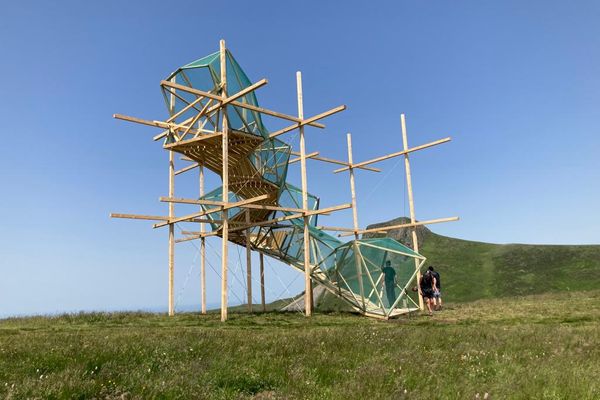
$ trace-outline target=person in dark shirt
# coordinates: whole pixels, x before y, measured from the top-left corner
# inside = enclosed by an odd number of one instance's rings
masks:
[[[435,271],[433,266],[429,266],[428,269],[432,274],[435,279],[435,286],[433,296],[434,294],[433,301],[434,309],[438,311],[442,309],[441,286],[441,282],[439,272]]]
[[[434,315],[433,314],[432,306],[433,300],[433,296],[435,284],[435,279],[429,270],[420,278],[419,285],[421,290],[421,294],[425,303],[426,303],[430,316]]]
[[[396,299],[395,292],[395,288],[396,284],[395,279],[396,275],[396,271],[392,268],[390,260],[387,260],[383,269],[382,267],[383,281],[383,285],[386,290],[386,296],[390,307],[393,305]]]

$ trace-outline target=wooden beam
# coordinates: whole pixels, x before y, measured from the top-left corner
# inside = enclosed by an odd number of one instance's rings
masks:
[[[166,129],[171,128],[178,124],[170,124],[163,121],[155,120],[147,120],[135,117],[125,115],[116,113],[118,114],[113,114],[113,118],[145,125]]]
[[[263,114],[299,123],[303,121],[295,117],[260,107],[255,106],[251,104],[234,101],[232,101],[231,105],[253,111]],[[215,95],[214,94],[186,86],[182,85],[173,84],[167,81],[161,81],[161,85],[176,89],[200,96],[207,97],[217,101],[222,101],[226,99],[221,96]],[[325,125],[315,122],[310,122],[308,125],[319,128],[325,128]]]
[[[319,152],[318,151],[316,152],[310,153],[305,155],[305,157],[306,159],[318,156]],[[301,161],[301,157],[297,157],[297,158],[292,159],[288,161],[288,165],[289,164],[295,163]]]
[[[178,94],[177,93],[176,89],[168,88],[166,88],[166,91],[172,94],[178,98],[180,100],[185,103],[189,104],[189,100],[183,97]],[[206,115],[206,119],[210,121],[211,123],[215,128],[216,131],[217,127],[218,124],[213,121],[210,115]],[[203,109],[207,108],[208,107],[208,103],[204,105]],[[197,111],[202,112],[204,112],[202,110],[198,110],[198,108],[194,107]],[[214,88],[216,89],[212,89],[212,90],[216,90],[219,88]],[[192,117],[192,121],[194,118],[196,117]],[[210,101],[213,102],[212,98]]]
[[[222,132],[214,132],[216,133],[205,134],[189,139],[185,140],[181,140],[173,143],[167,144],[164,145],[163,148],[168,149],[174,148],[174,147],[182,145],[194,143],[199,142],[213,138],[217,137],[222,136]]]
[[[174,283],[175,253],[174,224],[169,224],[168,237],[169,241],[168,252],[168,315],[173,316],[175,312],[174,295]],[[169,197],[174,197],[175,193],[175,161],[174,159],[175,155],[173,151],[169,151]],[[173,95],[170,97],[169,110],[170,115],[174,115],[175,100]],[[170,203],[168,208],[169,212],[169,221],[174,217],[174,204]],[[171,79],[175,81],[175,76]]]
[[[418,146],[409,149],[407,148],[401,151],[393,153],[355,164],[352,165],[353,168],[358,168],[367,165],[386,160],[397,156],[406,155],[413,152],[434,146],[448,142],[451,140],[451,137],[447,137],[439,140]],[[347,167],[342,168],[334,170],[334,173],[342,172],[349,169],[348,165]]]
[[[168,129],[153,137],[153,141],[156,141],[167,136],[169,134],[170,130]],[[190,117],[184,121],[181,122],[177,125],[189,127],[191,122],[193,121],[195,117],[193,116],[191,117]],[[208,131],[203,129],[199,129],[200,132],[205,133],[209,133],[212,131]],[[213,101],[212,99],[206,104],[208,105]],[[194,107],[194,108],[200,112],[202,112],[202,110],[198,110],[198,109]]]
[[[172,123],[167,123],[163,121],[153,120],[147,120],[135,117],[128,116],[120,114],[113,114],[114,118],[126,121],[160,128],[164,129],[183,130],[187,129],[189,127],[184,125]],[[190,132],[194,133],[198,133],[201,131],[194,130],[190,130]]]
[[[349,169],[351,196],[352,207],[353,219],[353,224],[355,239],[358,239],[358,220],[357,205],[355,189],[354,168],[352,167],[353,161],[352,146],[351,135],[349,132],[347,135],[348,159]],[[364,302],[364,294],[362,298]],[[363,307],[364,308],[364,303]]]
[[[205,315],[207,311],[206,308],[206,245],[205,238],[203,235],[205,232],[205,226],[202,222],[200,225],[200,231],[201,235],[200,242],[200,251],[201,287],[201,313]],[[200,197],[203,197],[205,193],[204,180],[204,167],[197,164],[195,164],[199,166],[199,193]]]
[[[183,134],[177,136],[177,141],[180,141],[185,138],[185,137],[196,123],[202,116],[206,116],[206,118],[211,120],[210,115],[207,111],[210,105],[211,99],[195,116],[194,115],[188,125],[188,128],[184,130]],[[193,136],[197,137],[203,130],[202,128]],[[217,127],[214,133],[217,133]]]
[[[228,273],[228,236],[229,234],[228,213],[224,211],[226,206],[223,206],[222,218],[223,220],[222,239],[221,292],[221,322],[227,321],[228,315],[228,289],[227,285]],[[229,129],[228,125],[227,106],[224,106],[222,110],[222,169],[222,202],[228,203],[229,199],[228,151],[228,137]],[[221,96],[226,99],[227,96],[226,53],[225,40],[220,40],[220,70]]]
[[[259,253],[260,265],[260,276],[261,296],[261,300],[262,312],[266,312],[265,290],[264,275],[264,257],[263,253]]]
[[[269,82],[265,79],[262,80],[243,89],[237,93],[229,97],[225,98],[217,104],[210,107],[208,102],[200,112],[196,114],[182,136],[183,137],[189,132],[191,128],[198,120],[204,116],[208,116],[218,110],[224,108],[228,104],[241,97],[267,84]],[[214,99],[210,99],[211,103]],[[190,106],[191,103],[187,105]]]
[[[193,231],[183,230],[182,229],[181,234],[188,236],[186,235],[193,235],[195,236],[200,235],[204,232],[198,231]]]
[[[353,225],[355,240],[357,241],[359,237],[358,233],[358,222],[357,203],[355,189],[354,168],[350,166],[349,171],[351,195],[353,221]],[[362,268],[362,263],[359,257],[359,251],[358,245],[355,241],[354,246],[354,259],[357,276],[358,277],[359,289],[362,305],[362,309],[366,310]],[[351,134],[347,133],[348,164],[352,166],[353,162],[353,158]]]
[[[172,224],[182,222],[194,218],[217,212],[224,211],[233,208],[239,207],[249,203],[265,200],[269,198],[269,194],[264,194],[266,195],[262,195],[248,199],[230,203],[226,202],[221,206],[207,210],[172,219],[167,222],[155,224],[153,228],[159,228],[168,224]],[[227,219],[226,216],[227,213],[223,213],[223,224],[225,225]],[[168,202],[172,204],[176,202]]]
[[[221,201],[189,199],[185,198],[179,198],[159,197],[159,201],[164,202],[172,202],[186,204],[208,205],[223,206],[226,204]],[[303,209],[284,207],[266,205],[258,204],[242,204],[237,207],[243,208],[265,210],[274,211],[291,212],[300,213],[304,211]]]
[[[404,114],[401,114],[401,126],[405,165],[406,180],[409,204],[410,217],[412,226],[411,235],[412,233],[413,250],[417,253],[419,252],[418,239],[415,226],[416,220],[412,186],[411,172],[408,151],[408,141]],[[420,282],[421,274],[418,260],[415,258],[415,267],[417,274],[417,284],[419,292],[419,309],[424,310],[423,298],[420,291]]]
[[[273,138],[288,132],[294,130],[316,121],[327,117],[334,114],[346,110],[346,105],[342,105],[329,110],[324,112],[320,114],[314,116],[307,119],[306,120],[302,118],[302,121],[272,133],[268,137]]]
[[[163,197],[159,197],[159,201],[164,202],[170,202],[186,204],[205,205],[213,205],[222,206],[226,204],[226,202],[201,199],[202,200],[196,199],[181,198],[177,198]]]
[[[309,318],[312,314],[313,305],[312,296],[312,283],[311,278],[312,268],[310,262],[310,244],[309,217],[304,212],[303,220],[304,224],[303,235],[303,262],[305,282],[305,293],[304,297],[305,303],[305,315]],[[302,207],[306,212],[308,209],[307,176],[306,169],[306,155],[305,146],[304,123],[298,123],[300,138],[300,152],[302,195]],[[304,121],[303,104],[303,100],[302,79],[301,72],[297,71],[296,75],[297,87],[298,118]],[[290,128],[285,128],[270,135],[271,138],[297,128],[293,126]]]
[[[179,175],[180,174],[196,168],[200,166],[199,165],[198,163],[193,163],[195,164],[190,165],[176,171],[175,170],[175,175]]]
[[[193,107],[198,103],[204,99],[200,97],[191,102],[179,111],[167,119],[165,122],[168,123],[175,121],[177,117],[178,117]]]
[[[176,238],[175,243],[180,243],[204,238],[212,236],[218,236],[220,232],[214,231],[212,232],[206,232],[201,234],[186,236],[188,237],[177,239]]]
[[[317,156],[313,156],[315,157],[311,157],[311,159],[319,161],[341,165],[348,166],[348,163],[343,161],[328,158]],[[381,169],[370,167],[362,167],[354,166],[354,168],[356,168],[370,171],[375,172],[381,172]],[[292,151],[291,154],[294,155],[299,156],[300,154],[301,153],[297,152]]]
[[[446,222],[458,221],[460,217],[453,217],[436,219],[421,221],[417,221],[414,223],[408,223],[388,226],[377,228],[366,229],[357,231],[358,234],[375,233],[382,233],[391,231],[391,230],[418,226],[427,225]],[[338,237],[350,236],[354,233],[346,233],[338,235]]]
[[[268,83],[267,79],[263,79],[243,89],[235,94],[228,97],[222,100],[217,104],[208,109],[208,110],[205,114],[209,114],[233,102],[237,99],[248,94],[257,89],[267,84]]]
[[[138,214],[132,214],[114,213],[110,213],[110,217],[113,218],[135,219],[140,220],[147,220],[164,221],[168,221],[170,217],[166,216],[142,215]]]
[[[112,214],[108,215],[112,218],[118,218],[127,219],[142,220],[165,221],[170,221],[168,216],[143,215],[137,214],[110,213]],[[217,220],[202,218],[195,218],[185,222],[196,223],[202,223],[221,224],[223,220]],[[244,223],[238,222],[230,222],[230,224],[242,224]]]
[[[319,210],[313,210],[305,212],[300,213],[292,214],[263,221],[255,222],[251,224],[252,227],[259,226],[273,225],[279,222],[295,219],[302,218],[305,216],[328,214],[332,212],[341,210],[351,208],[351,203],[346,203],[348,204],[344,204],[323,209]],[[242,230],[247,228],[247,226],[242,226],[230,230],[235,231]]]
[[[246,273],[247,277],[246,281],[247,287],[247,294],[248,312],[252,313],[253,309],[252,308],[252,286],[251,263],[251,237],[250,239],[251,231],[249,227],[246,231]],[[246,223],[250,224],[251,220],[250,219],[250,213],[248,209],[245,212]]]
[[[324,226],[320,225],[322,226],[317,226],[317,229],[328,231],[345,232],[349,232],[354,233],[356,229],[341,227]]]

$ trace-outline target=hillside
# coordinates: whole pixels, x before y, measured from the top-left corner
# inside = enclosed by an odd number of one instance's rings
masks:
[[[485,298],[493,298],[553,292],[578,291],[597,289],[600,285],[600,245],[536,245],[514,244],[502,245],[460,240],[431,233],[427,238],[421,251],[428,259],[428,265],[434,265],[443,275],[443,284],[447,299],[455,301],[467,301]]]
[[[460,302],[482,299],[554,292],[596,290],[600,285],[600,245],[558,245],[494,244],[457,239],[436,234],[422,225],[417,231],[421,254],[427,257],[426,266],[433,265],[441,273],[445,301]],[[396,229],[383,234],[368,234],[363,237],[382,237],[386,235],[412,247],[409,229]],[[347,309],[329,294],[316,304],[322,309]],[[384,226],[396,225],[409,222],[406,218],[398,218],[384,223],[370,225],[367,229]]]

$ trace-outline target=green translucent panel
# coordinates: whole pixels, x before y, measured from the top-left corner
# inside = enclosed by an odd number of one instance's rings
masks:
[[[309,232],[311,237],[318,243],[318,247],[314,250],[320,255],[318,256],[322,258],[328,255],[343,243],[338,239],[313,226],[309,225]]]
[[[369,298],[370,301],[375,302],[379,301],[385,309],[389,309],[403,292],[404,288],[409,282],[415,271],[415,265],[414,258],[388,250],[388,251],[366,245],[360,241],[358,245],[361,260],[360,260],[365,269],[365,274],[371,276],[369,280],[374,282],[377,290]]]
[[[285,221],[288,223],[284,228],[275,229],[274,231],[280,233],[279,237],[282,238],[278,242],[279,247],[278,250],[283,258],[290,261],[296,266],[302,270],[304,266],[304,226]],[[335,247],[341,244],[338,240],[312,227],[309,227],[309,251],[311,265],[318,265],[330,255],[334,251]]]
[[[288,164],[291,150],[290,146],[277,139],[267,139],[251,154],[250,159],[263,178],[281,187],[284,184],[287,173]]]
[[[174,78],[176,83],[204,91],[211,91],[217,95],[220,87],[220,54],[217,52],[183,66],[170,75],[166,80]],[[230,128],[261,136],[267,138],[269,134],[262,121],[261,115],[257,112],[238,106],[230,105],[227,109]],[[251,82],[229,51],[226,51],[227,82],[227,95],[232,95],[250,86]],[[253,91],[235,100],[239,103],[244,103],[257,107],[259,106],[256,96]],[[193,109],[180,116],[177,121],[183,121],[199,112]],[[200,122],[207,130],[214,130],[210,119],[201,118]],[[197,96],[177,90],[177,94],[192,102]],[[166,103],[168,108],[170,103],[168,90],[163,88]],[[182,109],[187,103],[176,105],[174,113]]]
[[[302,209],[302,190],[294,186],[287,182],[284,182],[280,193],[279,202],[280,206],[290,208],[297,208]],[[310,210],[317,210],[319,207],[319,198],[307,192],[307,208]],[[309,224],[315,226],[317,223],[318,215],[313,215],[309,217]],[[295,222],[303,225],[303,220],[299,217]],[[288,212],[284,212],[283,215],[289,215],[294,213]]]
[[[241,107],[233,106],[232,108],[234,112],[229,114],[231,119],[233,113],[240,121],[240,125],[231,125],[236,129],[259,135],[267,138],[269,133],[263,124],[262,119],[259,113],[245,109]],[[226,52],[227,73],[227,88],[228,94],[234,94],[246,88],[252,84],[250,80],[229,51]],[[258,107],[258,102],[254,92],[251,92],[237,99],[238,102],[252,105]]]
[[[218,187],[200,198],[201,200],[222,201],[222,187]],[[234,207],[227,210],[227,215],[229,219],[233,218],[238,214],[244,211],[244,210],[238,207]],[[215,212],[206,215],[205,218],[212,220],[222,220],[222,212]],[[237,202],[243,200],[243,199],[234,193],[229,191],[229,202]],[[203,211],[217,207],[213,205],[201,205]],[[216,223],[211,223],[212,230],[217,230],[221,225]]]
[[[422,257],[394,240],[386,238],[382,240],[364,239],[341,244],[335,248],[333,252],[319,263],[318,270],[326,275],[329,281],[339,289],[338,295],[344,298],[357,308],[366,312],[388,316],[393,314],[397,308],[408,307],[407,289],[412,283],[416,274],[415,259],[421,261]]]
[[[220,52],[216,52],[212,54],[211,54],[200,59],[192,62],[181,67],[181,69],[186,69],[210,65],[216,62],[217,63],[219,62]]]

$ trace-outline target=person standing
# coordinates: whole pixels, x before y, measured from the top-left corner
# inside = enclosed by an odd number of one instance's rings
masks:
[[[421,294],[425,303],[426,303],[430,316],[434,315],[433,314],[432,306],[433,300],[433,296],[435,283],[435,279],[429,269],[421,278],[419,284],[421,290]]]
[[[428,269],[432,274],[435,280],[435,284],[433,296],[433,301],[434,309],[438,311],[442,309],[441,286],[441,282],[439,272],[435,271],[433,266],[429,266]]]
[[[386,291],[386,296],[390,307],[393,305],[396,299],[395,290],[396,282],[395,280],[396,276],[396,272],[391,265],[391,261],[387,260],[385,263],[385,267],[382,269],[383,279],[383,285]]]

